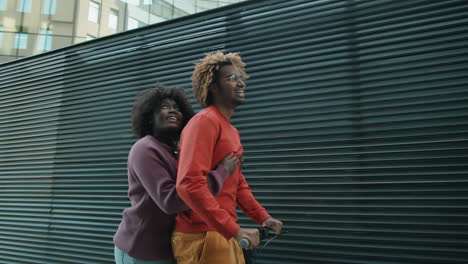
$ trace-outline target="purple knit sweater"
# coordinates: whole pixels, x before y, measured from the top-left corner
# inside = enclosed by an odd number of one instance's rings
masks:
[[[176,182],[176,160],[171,148],[161,143],[151,136],[147,136],[137,141],[130,150],[128,158],[128,196],[131,202],[131,206],[123,211],[123,218],[114,237],[114,242],[117,247],[132,257],[143,260],[164,260],[173,258],[171,242],[175,213],[189,209],[177,195],[175,186]],[[217,166],[208,176],[208,184],[212,193],[216,195],[229,175],[228,171],[222,166]]]

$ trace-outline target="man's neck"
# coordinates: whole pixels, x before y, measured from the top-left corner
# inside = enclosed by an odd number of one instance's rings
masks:
[[[230,120],[235,111],[234,107],[230,107],[225,105],[226,104],[218,104],[214,103],[213,105],[220,111],[227,120]]]

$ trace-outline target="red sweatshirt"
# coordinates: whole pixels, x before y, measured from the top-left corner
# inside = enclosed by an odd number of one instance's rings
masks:
[[[209,192],[206,179],[211,169],[230,153],[234,152],[234,156],[241,156],[243,152],[239,133],[221,113],[215,106],[208,106],[191,119],[184,129],[181,136],[176,188],[180,198],[193,210],[179,213],[176,218],[175,232],[189,233],[209,231],[217,231],[228,240],[238,232],[240,227],[236,222],[238,217],[235,211],[237,205],[251,218],[260,225],[270,215],[255,199],[239,167],[225,182],[219,194],[215,197]]]

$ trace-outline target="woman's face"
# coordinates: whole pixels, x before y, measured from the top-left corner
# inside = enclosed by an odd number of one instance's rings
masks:
[[[169,134],[178,132],[182,124],[183,120],[183,116],[177,104],[174,100],[166,98],[161,101],[160,109],[156,109],[153,118],[153,129],[155,133],[160,135],[165,133]]]

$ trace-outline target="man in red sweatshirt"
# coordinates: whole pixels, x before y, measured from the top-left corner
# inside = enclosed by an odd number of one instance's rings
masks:
[[[241,228],[237,223],[236,206],[240,207],[246,215],[262,226],[270,226],[278,233],[282,227],[282,222],[271,217],[267,212],[255,199],[243,175],[239,166],[231,176],[227,179],[218,195],[214,196],[209,191],[206,179],[209,172],[227,155],[232,152],[237,156],[242,157],[243,149],[237,129],[233,127],[229,121],[234,112],[236,107],[245,101],[245,80],[248,76],[245,71],[245,64],[237,53],[227,53],[217,52],[206,56],[196,64],[192,77],[192,82],[195,96],[199,104],[205,108],[193,117],[183,130],[180,140],[180,148],[176,189],[180,197],[191,209],[177,214],[175,229],[172,238],[174,254],[178,264],[191,264],[195,263],[214,264],[241,264],[245,262],[238,242],[244,238],[250,240],[250,250],[259,244],[258,230],[253,228]]]

